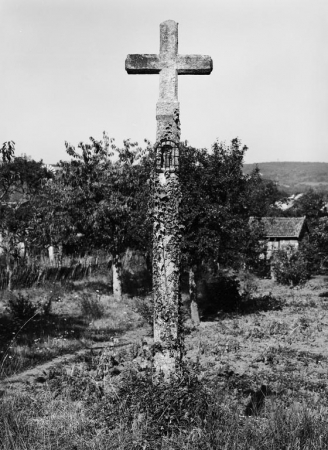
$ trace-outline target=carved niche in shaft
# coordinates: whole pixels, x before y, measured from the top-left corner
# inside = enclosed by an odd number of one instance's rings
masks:
[[[156,148],[156,172],[159,173],[168,171],[171,172],[177,172],[179,168],[179,145],[173,141],[165,139],[158,144]]]

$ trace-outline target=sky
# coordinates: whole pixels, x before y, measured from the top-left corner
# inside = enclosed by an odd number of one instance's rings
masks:
[[[213,61],[213,72],[208,76],[179,76],[181,139],[198,148],[210,148],[216,140],[228,143],[237,136],[248,148],[244,162],[293,161],[328,162],[328,0],[0,0],[0,144],[11,139],[16,143],[16,155],[25,154],[49,164],[68,159],[65,149],[65,140],[76,147],[80,141],[87,142],[90,136],[100,141],[104,130],[120,146],[125,138],[143,145],[145,138],[154,143],[156,134],[156,104],[159,92],[159,75],[128,75],[125,70],[125,58],[130,53],[159,53],[159,24],[168,19],[179,22],[179,54],[209,54]]]

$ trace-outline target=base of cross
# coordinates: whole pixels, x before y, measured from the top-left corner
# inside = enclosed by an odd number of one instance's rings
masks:
[[[179,371],[181,366],[181,355],[177,353],[175,356],[172,352],[167,350],[168,351],[157,351],[154,356],[154,368],[155,374],[164,376],[164,380],[169,380],[171,376]]]

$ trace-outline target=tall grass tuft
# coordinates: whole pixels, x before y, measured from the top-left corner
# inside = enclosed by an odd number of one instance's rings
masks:
[[[244,450],[248,449],[261,450],[320,450],[328,448],[327,418],[318,407],[305,405],[297,409],[281,404],[272,410],[264,410],[260,416],[245,417],[227,391],[202,379],[194,372],[189,370],[167,381],[159,378],[155,379],[150,371],[140,372],[134,371],[128,372],[117,381],[110,380],[111,389],[107,394],[90,374],[80,374],[80,380],[73,380],[78,375],[65,373],[65,387],[59,378],[56,383],[56,392],[52,388],[51,381],[47,389],[39,391],[32,387],[22,393],[3,397],[0,412],[0,450],[51,449],[69,450],[74,449],[157,450],[196,450],[201,449]],[[81,386],[73,394],[66,388],[70,382],[72,386]],[[60,393],[57,386],[62,386]]]
[[[104,316],[105,310],[104,306],[99,300],[99,299],[85,293],[82,293],[79,301],[82,315],[90,320],[96,320],[101,318]]]

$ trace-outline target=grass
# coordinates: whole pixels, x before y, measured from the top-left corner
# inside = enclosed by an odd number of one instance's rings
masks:
[[[99,354],[90,353],[69,366],[55,369],[47,374],[44,384],[33,383],[22,390],[3,392],[0,414],[0,449],[61,449],[66,450],[79,449],[171,449],[193,450],[200,449],[252,449],[293,450],[328,449],[328,399],[327,362],[328,314],[325,297],[319,295],[327,290],[326,281],[320,277],[312,280],[300,289],[291,289],[277,285],[268,280],[257,280],[257,288],[249,299],[234,312],[221,312],[202,322],[198,330],[187,321],[185,368],[182,373],[168,381],[154,378],[151,369],[151,339],[121,349],[109,347]],[[95,280],[93,285],[75,284],[65,291],[56,291],[56,296],[63,302],[55,300],[52,318],[56,324],[74,319],[76,327],[81,319],[80,336],[67,336],[65,341],[72,345],[82,339],[91,343],[103,340],[108,328],[123,331],[142,323],[140,313],[142,300],[127,298],[118,306],[105,290],[100,292],[100,284]],[[56,349],[54,339],[60,339],[53,328],[30,347],[45,345],[49,339],[49,348]],[[82,318],[81,299],[87,303],[86,310],[95,303],[96,317]],[[27,334],[16,342],[16,352],[31,352],[25,341]],[[60,342],[64,340],[62,327]]]
[[[31,321],[29,316],[17,317],[6,310],[5,306],[8,302],[8,294],[3,294],[0,303],[2,307],[2,314],[0,314],[0,379],[16,374],[57,357],[65,355],[87,347],[91,347],[94,343],[108,341],[114,336],[127,330],[142,325],[143,321],[139,315],[133,311],[134,301],[126,296],[122,302],[115,302],[110,290],[104,279],[98,279],[93,280],[79,281],[62,286],[52,283],[41,287],[20,291],[22,298],[26,299],[28,294],[32,305],[43,305],[51,299],[51,310],[46,314],[36,314]]]
[[[128,377],[123,384],[112,393],[103,394],[92,389],[93,384],[84,374],[84,385],[80,379],[75,390],[73,382],[68,390],[67,378],[60,377],[60,383],[67,383],[61,388],[62,394],[58,395],[50,384],[42,392],[31,389],[24,393],[4,400],[0,415],[1,449],[171,449],[280,449],[328,449],[327,415],[325,410],[315,403],[290,404],[288,400],[291,396],[276,395],[272,403],[268,403],[258,416],[247,416],[241,412],[238,403],[238,397],[227,380],[223,389],[215,384],[215,379],[210,383],[203,382],[195,386],[181,386],[181,380],[165,384],[155,385],[149,376]],[[182,393],[186,393],[184,408],[180,409],[176,401],[177,397],[182,398]],[[191,398],[193,409],[186,407]]]

